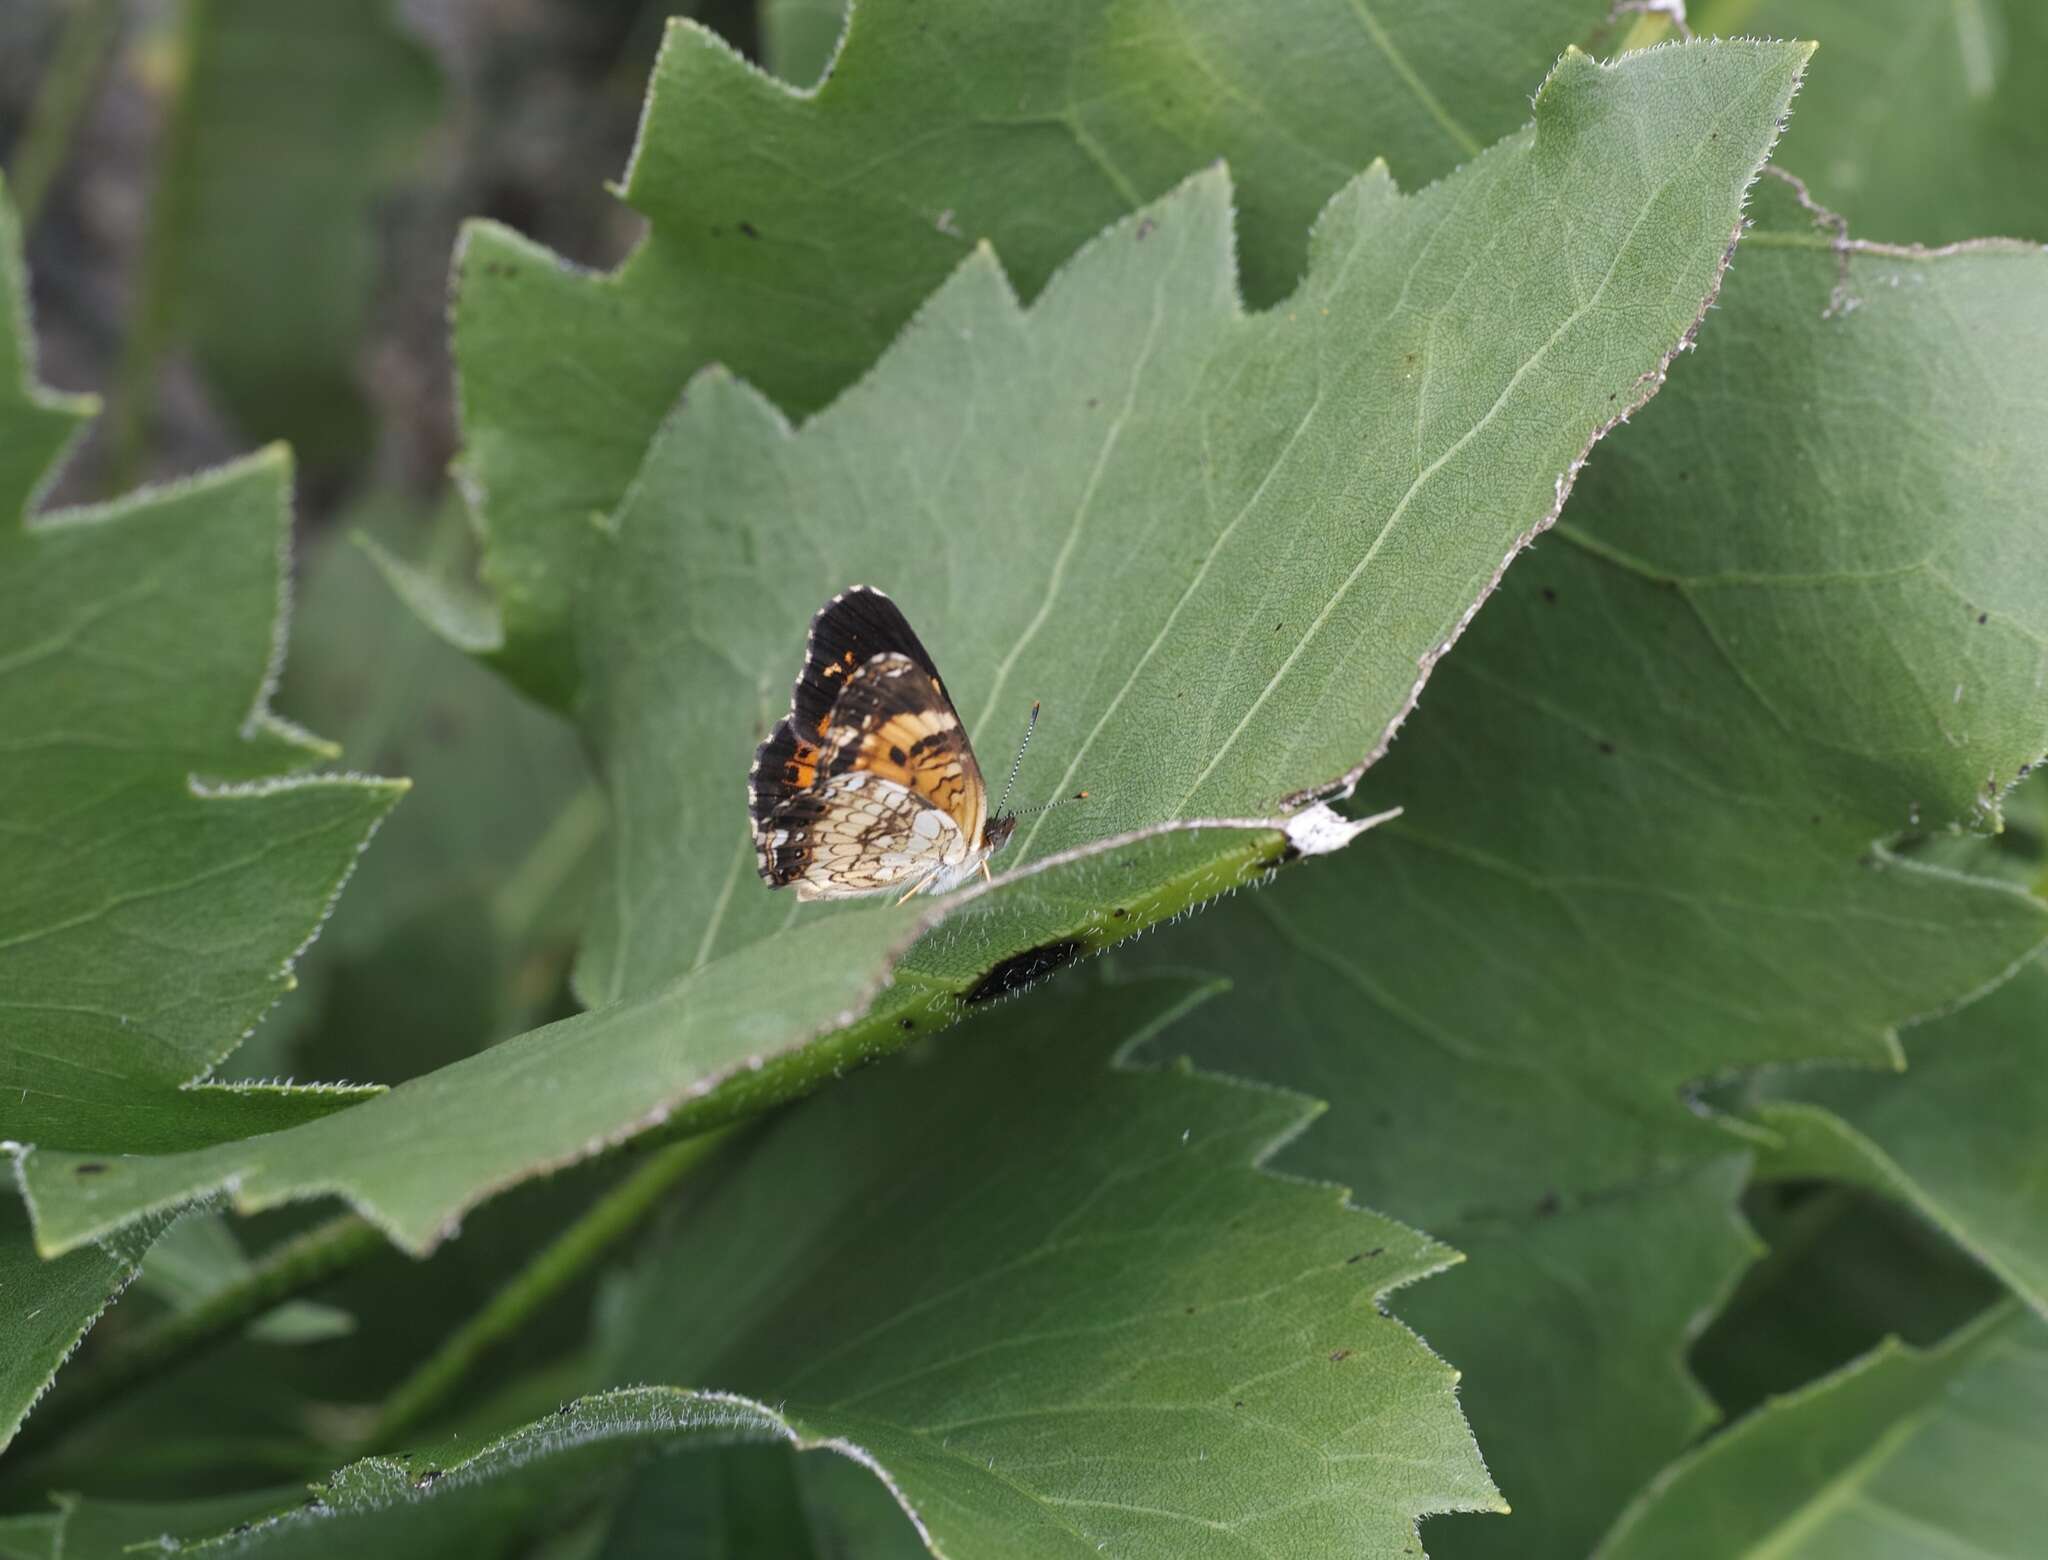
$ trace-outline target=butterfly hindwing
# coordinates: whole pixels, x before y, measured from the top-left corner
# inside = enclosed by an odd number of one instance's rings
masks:
[[[789,712],[760,747],[750,779],[750,802],[761,875],[773,887],[795,884],[802,897],[839,897],[877,892],[922,880],[950,881],[984,854],[987,791],[966,734],[928,654],[895,605],[880,592],[857,586],[830,601],[814,621]]]

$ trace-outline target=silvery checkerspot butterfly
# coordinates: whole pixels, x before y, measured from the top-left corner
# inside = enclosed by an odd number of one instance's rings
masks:
[[[902,897],[951,891],[978,872],[987,879],[989,858],[1009,841],[1017,816],[999,809],[991,816],[987,787],[964,728],[931,658],[894,602],[879,590],[857,585],[833,597],[814,617],[790,710],[760,746],[749,776],[749,806],[760,874],[773,889],[794,884],[800,899],[848,898],[899,890]]]

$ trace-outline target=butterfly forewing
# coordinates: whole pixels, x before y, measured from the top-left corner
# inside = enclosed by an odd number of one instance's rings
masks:
[[[847,897],[899,888],[951,886],[986,857],[987,790],[962,725],[930,657],[894,603],[878,591],[858,586],[832,599],[814,619],[790,711],[759,748],[750,781],[750,805],[761,875],[773,887],[795,884],[801,897]]]

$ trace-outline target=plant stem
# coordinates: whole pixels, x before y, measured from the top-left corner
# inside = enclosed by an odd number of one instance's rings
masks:
[[[52,182],[63,165],[119,29],[119,0],[72,0],[51,64],[32,106],[29,120],[19,139],[8,175],[9,188],[23,233],[31,230]]]
[[[389,1448],[431,1418],[449,1400],[487,1354],[505,1342],[547,1304],[593,1268],[601,1258],[641,1224],[673,1186],[719,1150],[739,1128],[728,1127],[663,1147],[611,1189],[535,1256],[482,1310],[458,1329],[392,1393],[364,1444],[365,1451]]]
[[[16,1448],[52,1440],[117,1397],[197,1357],[235,1336],[243,1325],[294,1296],[388,1248],[384,1236],[360,1216],[340,1216],[283,1243],[256,1261],[244,1276],[187,1310],[163,1317],[114,1348],[95,1367],[70,1380],[25,1426]]]
[[[515,948],[529,939],[536,923],[604,833],[607,817],[604,794],[595,784],[585,784],[568,802],[492,897],[490,915],[501,940]]]
[[[169,341],[180,244],[186,225],[194,136],[190,86],[206,23],[206,0],[181,0],[173,67],[166,90],[159,152],[128,334],[118,362],[110,408],[111,490],[124,493],[139,480],[154,418],[159,366]]]

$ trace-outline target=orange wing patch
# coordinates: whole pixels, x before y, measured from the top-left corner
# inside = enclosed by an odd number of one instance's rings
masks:
[[[893,715],[861,736],[854,766],[895,782],[951,816],[964,834],[971,834],[977,824],[976,809],[984,800],[978,795],[979,775],[970,778],[969,767],[973,760],[959,722],[949,709]]]

